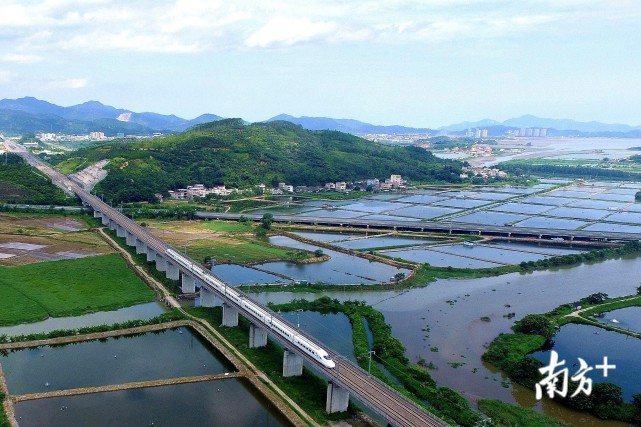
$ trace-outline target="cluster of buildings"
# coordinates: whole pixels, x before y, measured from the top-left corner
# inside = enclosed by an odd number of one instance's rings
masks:
[[[469,129],[467,130],[465,135],[466,137],[477,138],[487,138],[488,136],[488,129],[474,128],[476,129]]]
[[[481,167],[462,167],[463,172],[460,176],[460,178],[465,179],[474,177],[489,178],[507,178],[508,174],[504,171],[497,168]]]
[[[475,143],[468,149],[470,150],[460,147],[456,147],[452,148],[451,152],[459,154],[465,154],[469,155],[473,157],[487,157],[492,156],[493,152],[492,147],[487,144],[479,144]]]
[[[222,196],[226,196],[238,191],[238,189],[228,189],[223,185],[210,188],[206,188],[203,184],[195,184],[184,189],[170,190],[168,191],[171,199],[185,200],[192,199],[195,197],[204,197],[211,194]]]
[[[318,192],[325,191],[347,192],[356,189],[364,190],[371,187],[372,191],[380,190],[383,191],[402,189],[406,188],[407,182],[403,180],[401,175],[393,175],[383,181],[376,178],[352,182],[338,181],[340,182],[329,182],[322,186],[294,186],[281,181],[276,188],[268,188],[263,184],[255,185],[256,188],[263,193],[269,193],[273,195],[279,195],[293,193]],[[189,200],[195,197],[204,197],[211,194],[221,196],[225,196],[242,191],[236,188],[227,188],[223,185],[210,188],[206,188],[203,184],[196,184],[186,188],[168,191],[171,199],[182,200]]]
[[[54,133],[40,133],[35,136],[42,142],[54,142],[77,141],[109,141],[109,140],[126,138],[143,139],[149,138],[151,136],[130,135],[126,135],[123,133],[117,133],[115,137],[106,136],[104,132],[95,131],[84,135],[74,135]]]
[[[507,134],[516,137],[547,137],[548,129],[546,128],[523,128],[519,129],[513,130],[507,132]]]

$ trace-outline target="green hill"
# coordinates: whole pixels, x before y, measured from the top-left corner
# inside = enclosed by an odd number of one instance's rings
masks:
[[[0,157],[0,202],[4,203],[58,205],[79,205],[80,203],[77,198],[67,196],[62,190],[52,184],[48,178],[41,172],[25,163],[23,159],[17,155],[13,154],[7,154],[5,159],[5,156]]]
[[[230,187],[244,188],[257,184],[276,185],[279,181],[295,185],[320,185],[330,181],[348,181],[367,178],[385,178],[392,174],[402,174],[404,178],[417,182],[458,182],[461,163],[439,159],[423,149],[414,147],[391,147],[371,142],[355,136],[335,131],[309,131],[287,122],[275,122],[246,125],[239,119],[228,119],[201,125],[181,134],[132,144],[112,143],[76,151],[68,156],[85,158],[90,162],[111,158],[108,177],[98,185],[95,191],[114,201],[131,201],[154,200],[154,193],[164,193],[168,190],[198,183],[208,186],[224,184]]]

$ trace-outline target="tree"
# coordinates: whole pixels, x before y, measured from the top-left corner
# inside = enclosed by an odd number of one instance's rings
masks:
[[[537,314],[531,314],[526,316],[522,319],[516,322],[512,329],[516,332],[527,334],[541,335],[542,336],[549,340],[553,337],[556,331],[554,326],[550,320],[543,315]]]
[[[638,287],[637,288],[637,295],[641,295],[641,286],[640,286]]]
[[[635,193],[635,202],[641,202],[641,191],[639,191]]]
[[[273,215],[270,213],[265,213],[261,219],[261,226],[266,230],[270,230],[272,226],[273,220]]]
[[[604,302],[608,299],[608,295],[606,293],[598,292],[600,293],[596,293],[592,294],[585,298],[585,302],[592,304],[600,304]]]
[[[314,255],[317,257],[319,257],[323,256],[324,253],[322,249],[318,249],[314,251]]]
[[[397,282],[404,280],[406,276],[405,273],[401,272],[397,273],[396,273],[394,277],[394,280]]]
[[[594,384],[591,396],[594,405],[601,405],[608,406],[619,405],[623,403],[622,390],[620,386],[610,383],[598,383]]]
[[[632,404],[636,407],[640,409],[641,409],[641,393],[637,393],[637,394],[632,395]]]

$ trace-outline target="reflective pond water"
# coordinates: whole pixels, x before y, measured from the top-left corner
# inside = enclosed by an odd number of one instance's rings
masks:
[[[215,275],[232,285],[253,284],[270,284],[279,283],[287,280],[275,275],[249,267],[245,266],[230,264],[222,264],[213,266],[211,270]]]
[[[516,227],[537,228],[563,229],[573,230],[590,223],[584,221],[564,219],[553,218],[537,217],[532,217],[520,222],[515,224]]]
[[[0,335],[5,334],[11,336],[26,334],[46,332],[63,329],[73,329],[90,326],[119,323],[131,320],[143,320],[155,317],[165,312],[168,308],[157,302],[152,302],[128,307],[113,311],[106,311],[71,317],[49,318],[43,321],[32,323],[6,327],[0,327]]]
[[[245,380],[237,379],[221,380],[136,389],[34,400],[21,402],[15,405],[16,416],[21,427],[38,426],[64,427],[71,426],[211,426],[215,425],[224,426],[252,427],[257,426],[292,426],[289,422]]]
[[[507,213],[491,212],[476,212],[458,217],[452,220],[458,222],[478,224],[503,226],[509,224],[526,219],[528,216]]]
[[[141,381],[177,377],[222,373],[232,369],[201,337],[189,328],[179,328],[135,336],[126,336],[59,346],[46,346],[15,351],[2,356],[0,360],[4,371],[9,392],[13,394],[20,394]]]
[[[641,307],[629,307],[625,308],[619,309],[604,313],[598,317],[594,317],[595,320],[605,324],[632,331],[641,332]]]
[[[397,246],[413,246],[434,243],[436,240],[420,239],[405,237],[386,236],[382,237],[357,238],[357,239],[334,242],[331,244],[341,247],[351,249],[358,249],[379,248]]]
[[[271,244],[312,251],[322,249],[325,254],[331,257],[326,262],[302,264],[289,262],[272,262],[261,264],[261,268],[268,271],[278,273],[294,280],[305,280],[311,283],[323,282],[333,284],[351,284],[388,282],[397,273],[409,274],[409,270],[395,267],[385,264],[371,261],[358,257],[300,242],[284,236],[276,236],[269,239]]]

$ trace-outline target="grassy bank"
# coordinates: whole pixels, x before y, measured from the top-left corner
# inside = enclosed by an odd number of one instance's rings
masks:
[[[10,427],[10,424],[8,419],[5,413],[3,404],[6,397],[4,393],[0,391],[0,427]]]
[[[543,377],[538,370],[545,364],[529,356],[533,352],[545,349],[552,339],[561,325],[569,323],[583,323],[636,336],[640,334],[632,333],[588,319],[592,313],[600,313],[631,306],[641,306],[641,297],[626,297],[598,302],[593,299],[601,294],[594,294],[581,300],[584,309],[580,316],[573,313],[571,304],[564,304],[547,313],[541,314],[531,314],[516,322],[512,328],[514,333],[502,334],[495,338],[482,358],[502,370],[514,381],[532,389]],[[590,396],[581,395],[574,398],[556,399],[561,403],[575,409],[588,412],[600,418],[618,420],[637,424],[641,423],[641,409],[623,401],[620,387],[610,383],[596,383]],[[569,396],[575,389],[577,383],[570,383]]]
[[[50,316],[55,317],[79,315],[96,311],[116,309],[154,300],[154,294],[127,266],[117,253],[72,260],[66,260],[38,263],[21,266],[0,268],[0,325],[11,325],[42,320]]]
[[[555,419],[531,410],[497,400],[491,399],[483,399],[478,402],[480,410],[492,419],[492,425],[510,426],[546,427],[561,427],[567,424]]]

